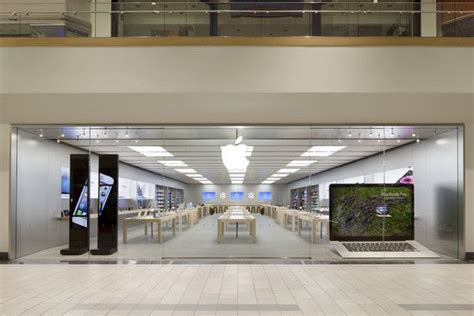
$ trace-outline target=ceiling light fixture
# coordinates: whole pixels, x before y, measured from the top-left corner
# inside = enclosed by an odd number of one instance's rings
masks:
[[[43,130],[44,129],[40,129],[39,137],[42,138],[44,137]]]
[[[391,130],[391,137],[394,137],[395,135],[393,127]]]
[[[193,178],[200,178],[204,177],[200,174],[196,173],[194,174],[184,174],[187,176]]]
[[[285,166],[290,167],[305,167],[310,165],[318,161],[314,160],[294,160],[292,161]]]
[[[359,135],[358,142],[361,143],[362,141],[361,137],[361,133],[359,133]]]
[[[187,167],[188,165],[182,161],[178,160],[159,160],[158,162],[166,166],[171,167]]]
[[[353,131],[349,130],[348,135],[350,137],[352,137],[352,132]]]
[[[373,137],[373,132],[371,128],[369,135],[371,137]]]
[[[199,181],[203,184],[213,184],[213,182],[209,181]]]
[[[128,138],[129,136],[129,131],[127,128],[125,136]]]
[[[286,174],[280,173],[276,173],[271,176],[272,177],[277,177],[281,178],[285,177],[289,175],[287,172]]]
[[[107,128],[105,128],[104,133],[104,137],[107,138],[108,136],[107,132]]]
[[[414,133],[412,133],[412,137],[416,137],[416,134]]]
[[[167,150],[160,146],[129,146],[129,148],[137,152],[138,152],[147,157],[172,157],[173,155],[167,151]],[[134,141],[138,143],[138,140]]]
[[[60,138],[64,138],[65,137],[65,133],[63,131],[60,136],[62,137]]]
[[[420,141],[419,137],[418,139],[417,137],[416,142],[419,143]]]
[[[271,184],[275,182],[276,181],[266,180],[261,183],[263,184]]]
[[[347,147],[345,146],[313,146],[307,151],[301,155],[302,157],[306,156],[313,157],[326,157],[331,155],[338,151],[342,150],[343,149]]]

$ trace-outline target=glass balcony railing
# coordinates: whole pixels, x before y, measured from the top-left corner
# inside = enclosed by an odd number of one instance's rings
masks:
[[[222,36],[257,37],[288,36],[391,36],[474,37],[474,1],[441,2],[355,1],[334,1],[316,2],[300,0],[268,1],[231,0],[223,1],[190,0],[186,1],[151,1],[145,2],[92,0],[56,0],[47,2],[42,1],[30,2],[0,2],[0,37],[113,37]]]

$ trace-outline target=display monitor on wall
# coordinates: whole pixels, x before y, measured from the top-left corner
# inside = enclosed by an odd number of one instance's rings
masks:
[[[203,201],[212,201],[216,199],[217,195],[217,193],[215,192],[202,192],[201,197]]]
[[[410,240],[414,240],[414,187],[410,184],[405,185],[401,184],[331,184],[329,189],[330,193],[330,240],[339,241],[355,241]]]
[[[265,201],[269,201],[272,200],[272,192],[259,192],[258,194],[259,200]]]
[[[244,199],[244,192],[231,192],[230,195],[230,199],[234,201],[243,201]]]

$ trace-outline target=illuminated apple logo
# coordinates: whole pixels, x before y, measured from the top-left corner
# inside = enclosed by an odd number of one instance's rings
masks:
[[[221,146],[222,158],[223,162],[225,166],[229,172],[245,172],[249,164],[247,157],[248,145],[240,144],[242,140],[242,136],[239,136],[236,140],[234,145],[230,144],[225,146]]]

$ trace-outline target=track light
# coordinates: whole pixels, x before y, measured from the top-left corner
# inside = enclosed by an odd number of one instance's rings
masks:
[[[419,137],[418,139],[417,137],[416,142],[419,143],[420,141]]]
[[[360,132],[359,135],[358,142],[361,143],[362,141]]]
[[[43,130],[44,129],[40,129],[40,132],[39,137],[42,138],[44,137]]]
[[[352,137],[352,132],[353,131],[349,130],[348,135],[350,137]]]
[[[84,136],[86,136],[85,129],[84,127],[83,129],[82,136],[86,137]]]
[[[391,136],[394,137],[395,136],[394,131],[394,130],[392,127],[391,132]]]
[[[105,127],[104,133],[104,137],[107,138],[108,137],[107,133],[107,129]]]
[[[125,136],[128,138],[129,136],[129,132],[127,128]]]
[[[412,137],[416,137],[416,134],[414,133],[412,133]]]
[[[369,135],[371,137],[373,137],[373,132],[371,129]]]

